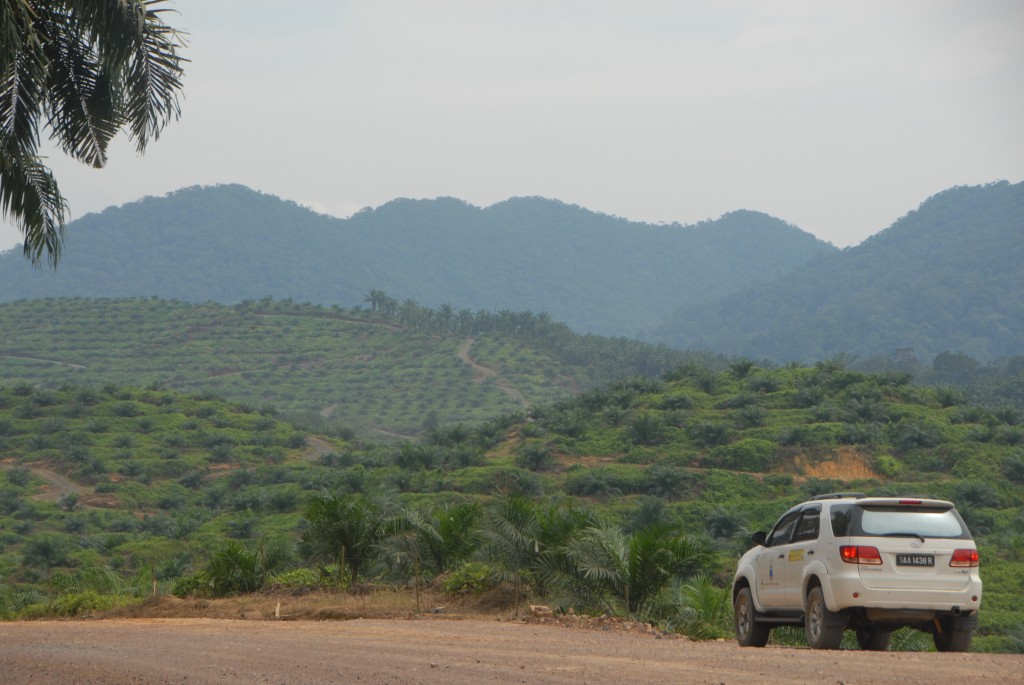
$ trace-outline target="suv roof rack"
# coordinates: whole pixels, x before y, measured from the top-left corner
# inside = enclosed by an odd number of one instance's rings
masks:
[[[840,492],[838,493],[830,493],[818,495],[810,498],[810,501],[830,499],[859,498],[863,498],[867,496],[863,493],[859,492]]]

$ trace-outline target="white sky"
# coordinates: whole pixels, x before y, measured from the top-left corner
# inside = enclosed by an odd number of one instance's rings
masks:
[[[513,196],[542,195],[633,220],[690,223],[742,208],[768,212],[841,247],[859,243],[948,186],[1024,180],[1024,2],[1015,0],[381,0],[177,0],[169,22],[191,33],[182,116],[141,159],[124,140],[116,144],[106,170],[92,170],[53,153],[50,159],[74,217],[193,184],[240,183],[339,217],[399,197],[454,196],[483,207]],[[21,241],[15,228],[0,224],[0,250]]]

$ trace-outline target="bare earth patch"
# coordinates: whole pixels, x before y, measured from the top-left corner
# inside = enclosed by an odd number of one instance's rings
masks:
[[[804,457],[797,457],[794,464],[798,471],[803,473],[807,477],[841,480],[845,481],[877,479],[879,476],[869,466],[865,455],[852,448],[844,447],[838,447],[833,451],[831,458],[822,460],[812,463]]]

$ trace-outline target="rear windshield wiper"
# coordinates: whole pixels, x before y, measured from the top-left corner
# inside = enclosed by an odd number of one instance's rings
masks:
[[[926,541],[925,537],[919,533],[913,532],[891,532],[880,535],[883,537],[914,537],[919,539],[923,543],[927,542]]]

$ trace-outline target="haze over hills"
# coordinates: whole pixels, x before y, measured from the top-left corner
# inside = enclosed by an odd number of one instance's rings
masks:
[[[859,245],[798,268],[771,284],[762,284],[729,295],[717,302],[679,309],[659,330],[656,340],[675,346],[782,360],[818,360],[843,352],[866,356],[890,354],[901,348],[927,361],[943,351],[962,352],[981,360],[1024,354],[1024,183],[1001,182],[979,187],[956,187],[936,195],[886,229]]]
[[[411,298],[428,307],[449,303],[460,309],[544,311],[578,331],[641,338],[679,306],[709,302],[756,281],[777,278],[817,257],[837,252],[836,248],[789,224],[761,213],[741,210],[694,226],[642,224],[542,198],[516,198],[482,209],[455,199],[397,200],[343,220],[317,214],[296,204],[237,185],[187,188],[161,198],[148,198],[79,219],[68,226],[67,250],[58,271],[31,269],[17,249],[0,255],[0,300],[57,296],[115,297],[156,296],[195,302],[215,301],[229,303],[266,297],[349,306],[360,304],[372,288],[401,300]]]

